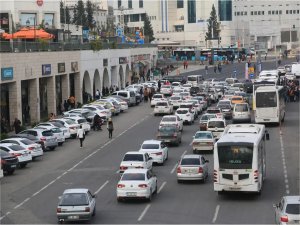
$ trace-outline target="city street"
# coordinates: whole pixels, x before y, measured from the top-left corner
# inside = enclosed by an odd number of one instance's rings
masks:
[[[213,154],[204,155],[209,161],[210,174],[207,183],[188,183],[178,184],[176,178],[176,166],[178,161],[183,154],[192,153],[191,145],[192,137],[198,129],[198,120],[192,126],[184,126],[182,144],[178,147],[169,147],[169,159],[164,166],[155,166],[154,171],[158,180],[158,193],[151,202],[139,201],[130,201],[118,203],[116,197],[116,186],[119,178],[118,169],[123,156],[126,152],[138,150],[143,141],[149,139],[155,139],[156,134],[161,117],[154,117],[149,104],[143,103],[139,106],[129,108],[129,111],[113,118],[115,126],[115,132],[112,139],[108,140],[108,133],[105,128],[103,132],[92,132],[86,137],[83,150],[79,148],[79,140],[69,140],[61,147],[52,152],[46,152],[41,160],[30,163],[27,168],[19,170],[12,176],[5,176],[1,182],[1,223],[7,224],[30,223],[36,224],[40,223],[57,224],[56,209],[59,197],[66,188],[88,188],[97,195],[97,204],[96,215],[90,223],[105,224],[134,224],[138,223],[151,224],[173,224],[218,223],[247,224],[251,223],[262,224],[269,224],[274,223],[274,211],[272,204],[278,202],[281,196],[299,194],[299,103],[288,103],[285,121],[281,127],[271,126],[266,127],[270,134],[270,140],[267,144],[267,178],[261,196],[245,194],[233,194],[219,195],[213,191]],[[235,66],[240,73],[238,78],[242,78],[243,63],[224,66],[222,75],[218,74],[209,77],[224,77]],[[274,62],[265,62],[265,68],[274,68]],[[285,170],[282,161],[287,162]]]

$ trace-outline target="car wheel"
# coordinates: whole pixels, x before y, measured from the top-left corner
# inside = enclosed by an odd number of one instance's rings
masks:
[[[58,146],[62,146],[63,144],[63,142],[59,142],[58,145]]]
[[[95,206],[92,214],[92,216],[94,216],[96,215],[96,208]]]
[[[28,163],[21,163],[23,164],[19,164],[20,169],[21,168],[25,168],[27,164]]]
[[[12,175],[13,174],[15,170],[11,170],[7,171],[8,176],[9,175]]]
[[[157,186],[157,181],[156,184],[154,194],[157,194],[158,189]]]
[[[151,202],[152,198],[152,190],[150,188],[150,194],[147,200],[150,202]]]
[[[50,150],[55,150],[56,147],[49,147]]]
[[[177,183],[182,183],[182,181],[181,180],[177,180]]]

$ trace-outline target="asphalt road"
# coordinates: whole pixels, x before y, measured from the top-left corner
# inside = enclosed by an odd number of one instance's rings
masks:
[[[114,118],[115,132],[111,141],[106,131],[98,132],[91,132],[86,137],[84,148],[80,149],[78,140],[69,140],[61,147],[52,152],[46,152],[43,159],[30,163],[27,168],[16,171],[15,175],[4,177],[1,181],[1,223],[6,224],[53,224],[57,223],[56,212],[58,198],[65,189],[83,187],[97,193],[97,208],[96,215],[91,222],[97,224],[191,224],[207,223],[254,224],[269,224],[274,223],[274,212],[272,204],[277,202],[283,194],[299,194],[299,103],[288,103],[285,121],[281,127],[267,126],[271,139],[267,144],[267,178],[261,196],[242,194],[236,194],[219,195],[213,191],[212,173],[213,169],[213,154],[205,155],[209,162],[210,176],[206,184],[188,183],[178,184],[176,180],[175,167],[182,154],[193,153],[190,144],[194,133],[198,130],[198,123],[184,127],[182,143],[179,147],[169,147],[169,159],[164,166],[155,166],[154,171],[158,178],[158,193],[153,199],[151,203],[140,201],[131,201],[119,204],[116,199],[116,186],[119,178],[118,169],[123,156],[127,151],[138,150],[143,141],[149,139],[154,139],[161,117],[154,117],[150,105],[144,103],[139,106],[130,108],[128,112]],[[224,74],[231,69],[222,67]]]

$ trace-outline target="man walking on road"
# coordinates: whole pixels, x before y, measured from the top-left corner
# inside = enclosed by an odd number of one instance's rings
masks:
[[[83,142],[85,138],[85,132],[82,128],[82,125],[80,125],[80,127],[77,132],[77,138],[79,138],[80,142],[80,148],[84,147],[83,146]]]
[[[112,137],[112,135],[114,128],[113,123],[111,118],[110,117],[107,124],[107,128],[109,133],[109,139],[113,138]]]

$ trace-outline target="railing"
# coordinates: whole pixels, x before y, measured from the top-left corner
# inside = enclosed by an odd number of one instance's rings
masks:
[[[0,41],[0,52],[30,52],[53,51],[65,51],[92,50],[99,51],[97,50],[113,49],[117,49],[140,48],[145,48],[154,47],[158,46],[154,44],[121,44],[123,43],[116,44],[112,42],[108,43],[101,43],[101,48],[96,50],[95,50],[91,44],[91,43],[69,42],[38,42],[18,41]]]

